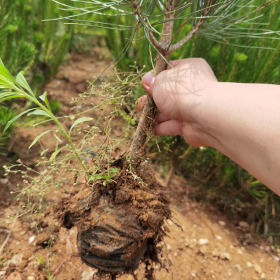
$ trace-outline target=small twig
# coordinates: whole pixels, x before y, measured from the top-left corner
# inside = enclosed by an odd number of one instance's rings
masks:
[[[16,141],[18,137],[18,133],[13,140],[13,142],[12,140],[9,146],[8,151],[11,151],[11,149]]]
[[[106,137],[103,142],[100,146],[95,153],[97,156],[97,154],[99,151],[103,146],[107,140],[108,139],[108,135],[107,133]],[[94,155],[93,155],[91,160],[93,161],[93,159]]]
[[[170,218],[169,218],[173,223],[183,231],[184,231],[183,227],[179,224]]]
[[[163,44],[162,44],[159,42],[157,40],[154,36],[152,32],[149,30],[148,29],[149,36],[152,43],[156,48],[158,50],[162,52],[163,50]]]
[[[149,35],[150,39],[152,43],[156,48],[157,50],[162,51],[163,51],[163,44],[158,41],[154,36],[150,29],[147,27],[144,26],[142,27],[147,28]],[[137,2],[135,2],[133,7],[135,10],[135,14],[138,15],[139,18],[142,18],[142,13],[140,8]],[[138,30],[138,31],[142,38],[143,38],[142,34],[140,32],[138,25],[139,21],[136,26]],[[143,25],[143,20],[142,23]]]
[[[62,267],[65,262],[69,261],[72,256],[71,256],[67,258],[59,264],[52,274],[50,278],[54,277],[59,271],[61,267]]]
[[[178,49],[182,46],[197,33],[203,24],[206,19],[200,19],[198,22],[186,36],[180,41],[174,45],[171,45],[168,52],[171,53]]]
[[[180,28],[177,30],[173,37],[173,39],[174,39],[180,30],[189,22],[192,17],[192,15],[186,22],[182,24]]]
[[[137,23],[136,27],[138,31],[138,32],[143,39],[146,37],[142,35],[138,26],[138,25]]]
[[[278,265],[275,270],[274,277],[275,279],[279,279],[277,278],[278,276]]]
[[[1,230],[3,231],[7,231],[5,232],[9,231],[8,232],[7,236],[2,245],[0,249],[0,254],[1,254],[3,249],[7,243],[13,230],[18,217],[18,215],[17,215],[12,226],[11,230]]]

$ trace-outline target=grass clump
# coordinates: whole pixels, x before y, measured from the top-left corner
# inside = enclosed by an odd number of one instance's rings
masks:
[[[1,156],[5,156],[8,154],[9,150],[9,140],[14,130],[14,125],[11,125],[8,129],[4,130],[4,129],[8,122],[9,122],[16,116],[14,110],[4,106],[0,106],[0,154]]]

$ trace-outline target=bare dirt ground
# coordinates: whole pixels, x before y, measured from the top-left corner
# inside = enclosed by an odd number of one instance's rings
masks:
[[[171,196],[173,219],[166,222],[170,232],[164,241],[172,264],[167,271],[153,265],[149,268],[156,270],[156,279],[264,279],[280,279],[279,262],[280,251],[259,238],[252,233],[248,224],[242,221],[234,225],[227,217],[210,206],[203,209],[201,205],[189,199],[187,194],[191,188],[186,181],[175,177],[172,182],[170,189],[166,190]],[[24,202],[16,202],[10,194],[22,180],[21,175],[16,175],[0,179],[0,279],[15,280],[25,279],[30,280],[54,279],[61,280],[81,280],[99,279],[96,275],[97,271],[83,264],[77,255],[76,241],[77,231],[75,227],[69,230],[58,226],[51,213],[51,207],[56,200],[66,194],[57,190],[47,197],[47,211],[39,216],[26,215],[20,216]],[[88,82],[105,67],[106,62],[98,60],[96,55],[83,55],[73,54],[68,64],[61,67],[56,78],[44,88],[49,94],[62,103],[62,113],[68,114],[71,107],[70,102],[72,97],[75,97],[86,89]],[[30,150],[27,149],[35,133],[33,129],[19,128],[13,142],[13,149],[28,166],[35,166],[38,155],[38,147]],[[140,265],[136,273],[138,280],[145,279],[143,265]],[[157,170],[157,166],[152,166],[159,182],[164,183],[163,179]],[[120,280],[135,279],[130,275],[122,275]],[[36,133],[49,129],[51,126],[41,126]],[[46,241],[50,240],[54,237],[50,248],[46,248]],[[51,140],[47,137],[43,137],[42,141],[47,143]],[[122,129],[117,125],[113,128],[117,132]]]

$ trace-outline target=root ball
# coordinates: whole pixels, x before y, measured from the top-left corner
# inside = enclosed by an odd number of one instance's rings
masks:
[[[170,217],[169,201],[165,196],[162,188],[156,181],[149,167],[141,165],[134,169],[136,173],[128,172],[126,168],[118,162],[115,161],[114,167],[118,167],[120,171],[118,175],[110,182],[106,182],[99,180],[94,181],[89,188],[81,190],[67,198],[63,198],[56,206],[55,211],[56,218],[60,221],[62,226],[69,228],[76,225],[78,228],[77,245],[82,261],[86,264],[97,269],[102,273],[120,274],[126,272],[131,272],[136,269],[140,261],[147,263],[156,262],[160,263],[158,256],[158,247],[156,246],[162,239],[165,234],[163,227],[164,220]]]

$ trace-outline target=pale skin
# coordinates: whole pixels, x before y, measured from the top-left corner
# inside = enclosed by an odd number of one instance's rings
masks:
[[[160,136],[169,135],[183,135],[187,143],[194,146],[208,146],[213,147],[233,160],[249,172],[273,191],[280,196],[280,85],[260,84],[224,83],[218,82],[212,70],[205,60],[197,58],[192,58],[170,62],[172,66],[155,77],[151,71],[143,77],[142,83],[148,94],[152,95],[156,105],[160,111],[154,130],[156,135]],[[138,102],[137,109],[141,110],[145,101],[145,95]]]

